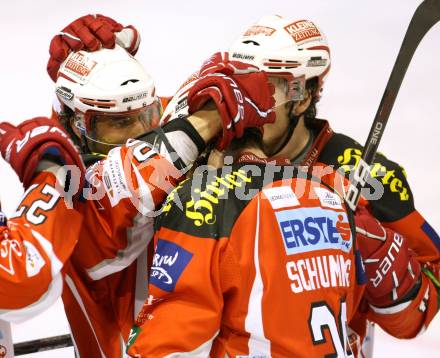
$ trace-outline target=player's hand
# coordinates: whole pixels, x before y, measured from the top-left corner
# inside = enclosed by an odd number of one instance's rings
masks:
[[[370,304],[379,307],[384,307],[393,305],[403,302],[412,298],[413,294],[417,294],[418,283],[421,270],[419,262],[415,260],[413,252],[409,249],[406,238],[391,230],[382,226],[364,207],[359,207],[356,213],[355,218],[357,237],[357,244],[362,256],[368,281],[366,288],[366,297]]]
[[[229,54],[226,52],[217,52],[208,59],[204,61],[200,69],[189,76],[183,84],[182,84],[165,109],[160,123],[166,123],[171,120],[181,117],[184,117],[188,115],[188,110],[187,99],[189,90],[200,78],[209,74],[218,73],[222,73],[229,76],[236,74],[244,74],[258,71],[257,67],[237,61],[229,61]]]
[[[223,132],[217,146],[219,150],[225,149],[234,138],[239,138],[243,135],[245,128],[252,127],[261,128],[264,124],[274,122],[275,116],[273,109],[275,102],[273,97],[274,91],[273,85],[269,83],[267,76],[264,72],[255,72],[250,68],[248,73],[226,75],[223,73],[211,73],[196,80],[193,85],[189,90],[187,100],[189,113],[192,114],[203,107],[210,99],[214,102],[221,117]]]
[[[25,189],[27,189],[35,175],[38,165],[42,159],[48,159],[62,165],[74,165],[78,167],[81,173],[79,180],[80,186],[83,181],[85,169],[79,153],[72,142],[62,128],[55,121],[45,117],[39,117],[25,121],[17,126],[4,122],[0,123],[0,151],[3,158],[9,163],[16,173],[23,184]]]
[[[258,67],[245,63],[234,60],[230,60],[228,52],[217,52],[208,59],[204,61],[199,71],[198,76],[200,77],[205,76],[212,73],[222,73],[226,75],[247,74],[245,73],[256,72],[259,70]]]
[[[102,47],[107,48],[114,48],[116,43],[127,50],[130,54],[134,55],[137,51],[140,41],[140,36],[138,31],[131,25],[125,27],[109,17],[98,14],[96,15],[88,15],[80,17],[67,26],[56,35],[51,41],[49,49],[50,57],[47,66],[47,71],[52,80],[56,82],[57,73],[61,64],[68,56],[71,51],[78,51],[82,50],[91,51],[96,51]]]

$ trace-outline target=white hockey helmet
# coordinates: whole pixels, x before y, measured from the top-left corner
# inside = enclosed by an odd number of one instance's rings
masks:
[[[318,81],[317,91],[313,94],[318,98],[325,78],[330,68],[330,50],[326,39],[323,33],[313,22],[306,20],[289,21],[278,15],[264,17],[248,29],[229,49],[230,59],[248,63],[256,66],[261,70],[267,71],[269,76],[293,75],[294,82],[290,93],[292,100],[302,99],[305,87],[305,81],[316,77]]]
[[[136,121],[143,124],[137,127],[146,130],[157,125],[160,117],[161,108],[160,101],[155,94],[155,86],[152,77],[146,72],[141,64],[124,49],[116,45],[114,49],[104,49],[94,52],[88,52],[82,51],[71,53],[59,69],[56,85],[56,95],[61,102],[75,112],[78,127],[90,142],[115,145],[119,145],[124,143],[111,143],[102,138],[97,132],[96,123],[101,120],[109,120],[122,128],[125,123]],[[141,132],[135,134],[140,136]]]

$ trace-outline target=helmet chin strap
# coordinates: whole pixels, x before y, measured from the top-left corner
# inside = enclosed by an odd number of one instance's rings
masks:
[[[275,156],[277,154],[287,145],[291,138],[299,122],[300,116],[298,116],[293,113],[295,102],[291,101],[290,107],[288,111],[289,120],[288,129],[287,135],[282,143],[277,147],[276,151],[271,154],[271,156]]]
[[[81,120],[77,119],[75,119],[75,123],[74,124],[78,129],[80,133],[80,135],[81,149],[80,147],[81,154],[91,154],[92,152],[89,147],[88,145],[86,133],[86,128],[82,125]]]

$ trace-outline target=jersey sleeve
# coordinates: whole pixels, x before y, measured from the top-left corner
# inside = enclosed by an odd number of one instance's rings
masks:
[[[408,239],[409,247],[413,249],[416,252],[418,260],[423,263],[430,262],[434,262],[438,263],[440,259],[440,238],[436,231],[420,213],[420,212],[415,209],[411,213],[400,219],[392,222],[383,222],[384,225],[403,235]]]
[[[37,175],[32,184],[25,193],[19,207],[16,212],[10,219],[7,226],[0,228],[0,318],[8,321],[19,322],[38,314],[50,306],[61,295],[62,287],[62,277],[61,270],[71,254],[76,244],[78,237],[77,233],[82,223],[82,216],[75,210],[68,207],[56,188],[56,176],[47,170]]]
[[[221,259],[225,248],[214,239],[194,237],[184,233],[162,228],[156,235],[157,243],[150,274],[149,297],[138,318],[135,326],[131,331],[128,342],[128,353],[133,356],[139,353],[141,357],[158,356],[172,356],[176,353],[180,356],[209,357],[213,341],[220,328],[223,303],[223,290],[220,279]]]
[[[90,185],[85,194],[86,202],[84,206],[87,231],[92,232],[93,240],[82,240],[79,244],[82,255],[78,259],[90,279],[97,280],[122,270],[131,264],[145,248],[153,236],[154,219],[159,214],[161,206],[169,192],[184,178],[184,173],[204,148],[204,141],[186,119],[182,118],[171,122],[162,127],[142,136],[141,140],[131,140],[126,146],[112,149],[107,158],[97,163],[89,169],[86,178]]]
[[[111,151],[106,159],[99,162],[89,169],[87,176],[90,186],[85,193],[86,202],[83,207],[86,212],[86,228],[94,232],[94,241],[84,240],[79,243],[79,250],[84,254],[77,260],[81,260],[81,267],[85,268],[88,276],[93,280],[97,280],[119,271],[130,265],[146,247],[153,236],[154,219],[159,214],[161,205],[168,194],[183,177],[182,172],[175,167],[172,162],[159,154],[147,143],[138,143],[132,146],[116,148]]]

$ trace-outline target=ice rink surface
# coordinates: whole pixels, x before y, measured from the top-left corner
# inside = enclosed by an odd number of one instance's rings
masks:
[[[364,143],[409,21],[420,0],[371,0],[367,2],[344,0],[318,0],[312,1],[278,0],[266,1],[252,0],[212,2],[197,0],[152,2],[144,0],[104,1],[77,0],[72,2],[63,2],[52,0],[18,0],[0,2],[0,27],[2,50],[0,59],[1,77],[0,119],[16,123],[38,115],[49,115],[53,94],[53,86],[45,70],[49,40],[53,35],[72,20],[87,13],[101,13],[113,17],[122,23],[135,25],[142,33],[142,42],[137,57],[156,80],[159,95],[171,95],[188,75],[198,68],[203,60],[218,50],[225,50],[238,35],[261,16],[269,14],[278,14],[294,19],[306,18],[315,21],[327,35],[332,52],[332,69],[326,83],[319,109],[319,116],[330,120],[334,130],[343,132]],[[440,149],[440,94],[439,89],[440,25],[436,25],[424,39],[415,55],[401,89],[380,147],[382,152],[405,167],[416,201],[416,206],[436,230],[440,232],[440,192],[438,188],[440,173],[439,159]],[[411,341],[396,340],[381,332],[376,335],[375,357],[413,357],[428,358],[440,356],[440,320],[438,316],[425,334]],[[33,320],[13,327],[14,341],[20,341],[66,333],[69,329],[60,303],[59,303],[48,311]],[[22,190],[13,172],[1,160],[0,165],[0,198],[6,213],[10,213],[18,203]],[[74,357],[72,348],[37,354],[26,357]]]

